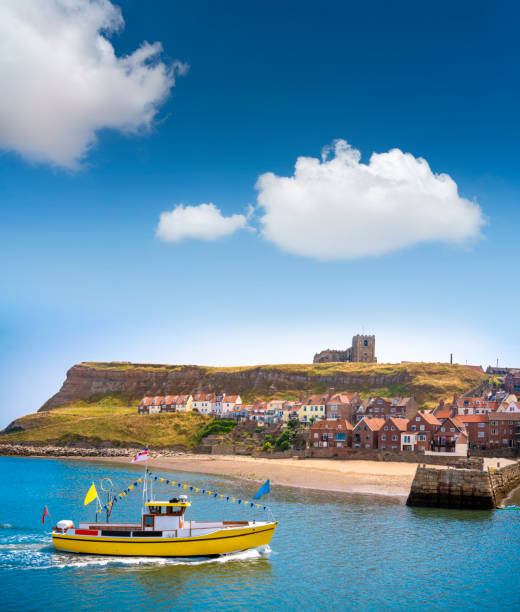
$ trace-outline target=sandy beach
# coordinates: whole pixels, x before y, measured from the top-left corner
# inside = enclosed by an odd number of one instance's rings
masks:
[[[341,492],[398,496],[407,496],[417,467],[416,463],[364,461],[335,461],[319,459],[264,459],[241,456],[222,456],[182,454],[174,457],[154,457],[149,460],[149,467],[154,468],[217,475],[225,475],[259,481],[270,479],[272,484]],[[129,459],[125,457],[85,458],[94,461],[107,461],[127,464]]]

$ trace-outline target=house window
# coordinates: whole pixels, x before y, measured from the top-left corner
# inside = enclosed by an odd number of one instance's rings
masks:
[[[498,434],[497,433],[497,430],[496,429],[492,429],[491,433],[494,435]]]
[[[314,435],[314,438],[318,438],[318,434],[316,432]]]
[[[388,430],[388,426],[385,425],[384,428],[385,432],[386,431]]]
[[[415,424],[411,426],[412,431],[416,431],[416,426]]]
[[[392,441],[396,441],[397,440],[397,436],[393,435],[392,437]]]
[[[424,431],[425,427],[424,425],[420,425],[420,430],[423,431]]]
[[[482,428],[486,425],[483,423],[478,423],[478,427],[481,428]]]
[[[455,432],[455,428],[453,427],[451,427],[450,430],[450,432]]]
[[[420,435],[419,438],[420,441],[424,441],[426,440],[426,436],[424,435]]]
[[[386,440],[386,435],[383,434],[381,437],[382,440]]]
[[[420,417],[416,417],[416,421],[420,421],[422,419]]]
[[[478,432],[478,436],[479,438],[483,438],[485,436],[485,432]]]

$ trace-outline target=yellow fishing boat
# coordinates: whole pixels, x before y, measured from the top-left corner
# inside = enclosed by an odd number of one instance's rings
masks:
[[[52,541],[56,549],[69,552],[100,555],[170,557],[187,557],[212,556],[241,551],[269,544],[277,526],[277,521],[200,521],[186,520],[185,512],[192,505],[186,495],[180,495],[167,501],[149,500],[144,502],[140,522],[130,523],[113,523],[108,521],[111,513],[107,512],[107,520],[103,523],[80,522],[77,527],[69,520],[59,521],[52,531]],[[146,499],[146,485],[142,500]]]

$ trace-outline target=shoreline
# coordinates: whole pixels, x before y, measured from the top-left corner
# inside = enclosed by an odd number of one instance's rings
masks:
[[[161,456],[151,457],[148,464],[151,468],[237,478],[257,482],[262,482],[269,479],[272,485],[349,494],[390,496],[403,499],[408,496],[418,463],[367,461],[369,460],[343,460],[333,461],[329,459],[269,459],[232,455],[203,455],[179,452],[172,456]],[[60,456],[48,455],[31,455],[26,458],[45,458],[68,459],[130,465],[130,456],[99,455],[95,456]]]

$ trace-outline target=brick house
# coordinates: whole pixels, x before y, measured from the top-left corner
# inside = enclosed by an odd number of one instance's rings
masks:
[[[391,450],[396,451],[401,450],[401,433],[407,430],[408,419],[393,417],[388,417],[384,422],[383,426],[378,431],[378,448],[381,450]]]
[[[160,405],[160,413],[169,412],[177,412],[177,401],[179,396],[175,395],[168,395],[163,397],[162,397]]]
[[[352,433],[353,427],[348,421],[344,419],[324,420],[320,419],[313,423],[310,428],[309,447],[330,447],[334,448],[351,447],[352,443]]]
[[[431,449],[433,433],[439,428],[441,424],[440,420],[430,411],[420,410],[408,421],[407,432],[413,435],[408,439],[402,438],[403,445],[401,450],[410,451],[426,451]]]
[[[357,419],[359,420],[364,417],[369,417],[386,418],[391,416],[401,418],[409,418],[417,409],[417,404],[413,397],[403,398],[386,398],[377,396],[371,398],[367,401],[362,402],[357,411]]]
[[[505,377],[504,384],[506,391],[511,394],[516,394],[516,395],[520,394],[520,370],[516,370],[507,373]]]
[[[340,419],[352,422],[355,413],[361,403],[361,399],[358,393],[336,393],[332,389],[325,403],[326,407],[326,419]]]
[[[490,429],[489,425],[488,414],[464,414],[462,415],[458,415],[458,419],[464,424],[467,433],[469,448],[473,450],[484,450],[489,447],[490,439]]]
[[[489,446],[493,448],[516,447],[520,446],[520,413],[502,413],[496,412],[488,415],[489,423]]]
[[[464,424],[460,421],[458,417],[450,417],[445,419],[434,433],[432,437],[432,450],[436,452],[448,452],[460,454],[466,450],[467,452],[468,442],[467,433]]]
[[[144,396],[139,403],[138,408],[138,413],[141,414],[150,414],[150,405],[154,397]]]
[[[354,427],[352,433],[352,447],[355,448],[378,449],[378,435],[379,429],[385,424],[385,419],[374,417],[363,417]]]

